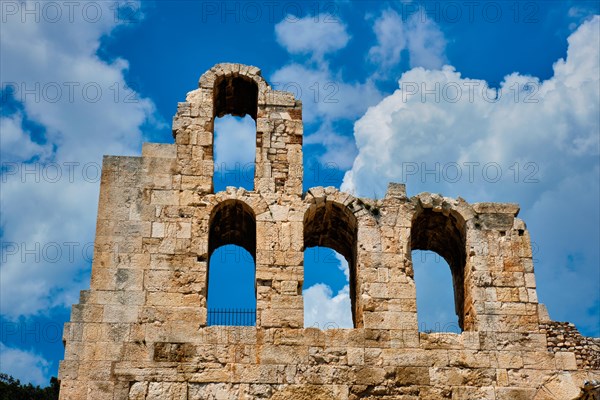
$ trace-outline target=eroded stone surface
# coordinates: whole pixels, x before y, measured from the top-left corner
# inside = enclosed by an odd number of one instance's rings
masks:
[[[104,157],[91,284],[81,297],[64,329],[65,358],[60,367],[61,399],[178,399],[238,400],[243,399],[301,400],[482,399],[566,399],[577,396],[585,381],[600,380],[598,341],[581,337],[572,325],[551,322],[544,307],[538,303],[529,234],[515,204],[470,203],[425,192],[408,199],[404,185],[391,183],[385,199],[360,199],[331,187],[315,187],[302,194],[302,105],[289,94],[272,90],[261,76],[259,68],[235,64],[218,64],[201,77],[199,85],[179,106],[172,125],[176,144],[144,144],[141,157]],[[303,249],[317,245],[332,247],[348,260],[354,329],[321,330],[303,327]],[[257,308],[256,327],[207,326],[207,282],[210,254],[223,244],[238,244],[255,258]],[[448,261],[453,275],[456,309],[463,333],[418,333],[416,296],[411,257],[412,249],[435,250]],[[253,191],[235,188],[213,194],[213,120],[227,113],[252,116],[256,122],[256,173]]]

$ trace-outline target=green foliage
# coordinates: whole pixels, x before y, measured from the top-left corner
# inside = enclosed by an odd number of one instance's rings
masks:
[[[59,396],[59,381],[54,377],[51,378],[49,387],[41,388],[38,386],[34,386],[30,383],[26,385],[22,384],[18,379],[15,379],[11,376],[0,372],[0,400],[58,400]]]

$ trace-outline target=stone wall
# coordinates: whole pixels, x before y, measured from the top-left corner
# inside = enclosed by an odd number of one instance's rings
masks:
[[[573,323],[550,321],[541,325],[540,328],[546,332],[548,344],[548,350],[554,353],[561,352],[571,352],[575,354],[578,368],[600,370],[600,338],[592,338],[582,336]]]
[[[90,290],[83,291],[64,330],[65,357],[60,366],[61,400],[150,399],[449,399],[540,400],[576,398],[585,380],[600,379],[597,364],[577,365],[577,351],[548,351],[548,321],[537,297],[529,234],[515,204],[475,203],[424,193],[408,198],[403,184],[390,184],[385,198],[378,200],[359,198],[331,187],[315,187],[302,194],[302,132],[301,105],[291,94],[271,90],[256,67],[221,63],[202,75],[198,89],[187,94],[173,121],[174,144],[144,144],[141,157],[104,157]],[[304,249],[315,245],[331,247],[348,260],[354,329],[324,330],[305,328],[302,292],[304,280]],[[256,327],[207,326],[207,282],[211,253],[224,244],[236,244],[246,249],[255,260]],[[213,118],[227,114],[250,115],[256,120],[256,168],[253,191],[233,188],[213,193]],[[433,250],[447,260],[453,277],[456,309],[462,333],[419,333],[411,250]]]

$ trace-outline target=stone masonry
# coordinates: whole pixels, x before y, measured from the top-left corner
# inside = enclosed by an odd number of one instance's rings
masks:
[[[173,119],[174,144],[144,144],[141,157],[104,157],[90,290],[83,291],[64,330],[65,358],[60,364],[61,400],[225,400],[258,399],[286,400],[407,399],[566,400],[598,395],[594,381],[600,379],[598,341],[581,336],[572,325],[553,322],[537,298],[530,237],[516,204],[473,203],[425,192],[408,199],[404,185],[391,183],[383,200],[361,199],[332,187],[315,187],[303,193],[302,106],[290,93],[272,90],[256,67],[234,64],[218,64],[201,76],[198,89],[189,92]],[[303,328],[303,251],[312,246],[328,246],[347,258],[349,268],[354,329]],[[207,326],[207,279],[211,253],[226,243],[242,246],[255,260],[256,326]],[[462,333],[419,333],[411,250],[434,250],[447,261],[452,272],[456,309]],[[225,115],[250,116],[257,122],[254,191],[232,187],[213,193],[213,118]]]

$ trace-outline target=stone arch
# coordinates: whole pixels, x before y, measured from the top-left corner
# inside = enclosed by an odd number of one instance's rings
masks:
[[[221,204],[221,203],[229,201],[238,201],[242,203],[250,209],[251,209],[256,219],[260,218],[264,218],[264,213],[269,210],[269,207],[263,196],[259,193],[250,192],[243,188],[228,187],[226,191],[215,194],[212,198],[210,202],[213,210]]]
[[[410,256],[412,250],[429,250],[438,253],[448,264],[450,268],[453,282],[455,303],[455,311],[457,315],[460,328],[465,331],[472,328],[470,312],[471,308],[466,302],[469,298],[467,291],[467,232],[466,222],[462,214],[454,208],[451,201],[434,196],[434,198],[417,198],[415,211],[412,217],[408,255]]]
[[[226,204],[229,204],[237,202],[243,204],[244,209],[252,213],[255,222],[259,216],[264,216],[266,211],[268,211],[268,206],[263,197],[259,194],[249,192],[242,188],[227,187],[227,190],[213,195],[208,195],[204,203],[204,207],[198,207],[195,212],[192,224],[192,232],[207,232],[203,235],[197,236],[192,238],[192,246],[193,250],[198,256],[198,261],[207,261],[213,250],[217,248],[210,249],[210,240],[211,225],[214,221],[214,216],[218,209]],[[256,250],[253,252],[249,251],[250,254],[255,255]]]
[[[213,210],[210,217],[208,241],[208,258],[217,248],[227,244],[232,244],[237,245],[243,248],[256,258],[256,220],[254,212],[250,206],[240,200],[234,199],[229,199],[218,204]]]
[[[224,80],[228,80],[232,83],[242,84],[236,90],[238,95],[243,93],[238,90],[250,89],[248,85],[255,86],[257,91],[257,100],[255,100],[257,105],[265,105],[265,92],[270,89],[266,81],[261,75],[261,70],[257,67],[233,63],[220,63],[215,65],[201,76],[199,80],[199,88],[218,90],[222,87]],[[219,96],[210,99],[213,100]],[[229,94],[235,94],[230,92]]]
[[[221,76],[216,79],[213,93],[214,117],[221,117],[228,114],[243,117],[249,114],[256,122],[258,106],[258,87],[254,81],[243,76]]]
[[[271,89],[261,74],[261,70],[256,67],[230,63],[221,63],[214,66],[200,77],[199,84],[200,92],[202,93],[201,100],[206,105],[205,109],[212,111],[209,115],[212,119],[226,115],[242,116],[249,115],[257,122],[258,110],[265,106],[266,92]]]
[[[362,326],[361,314],[357,299],[358,287],[357,266],[358,256],[357,252],[358,240],[358,220],[354,214],[346,205],[330,200],[312,202],[304,214],[304,249],[315,246],[328,247],[334,250],[347,260],[350,272],[350,297],[353,323],[355,328]]]

